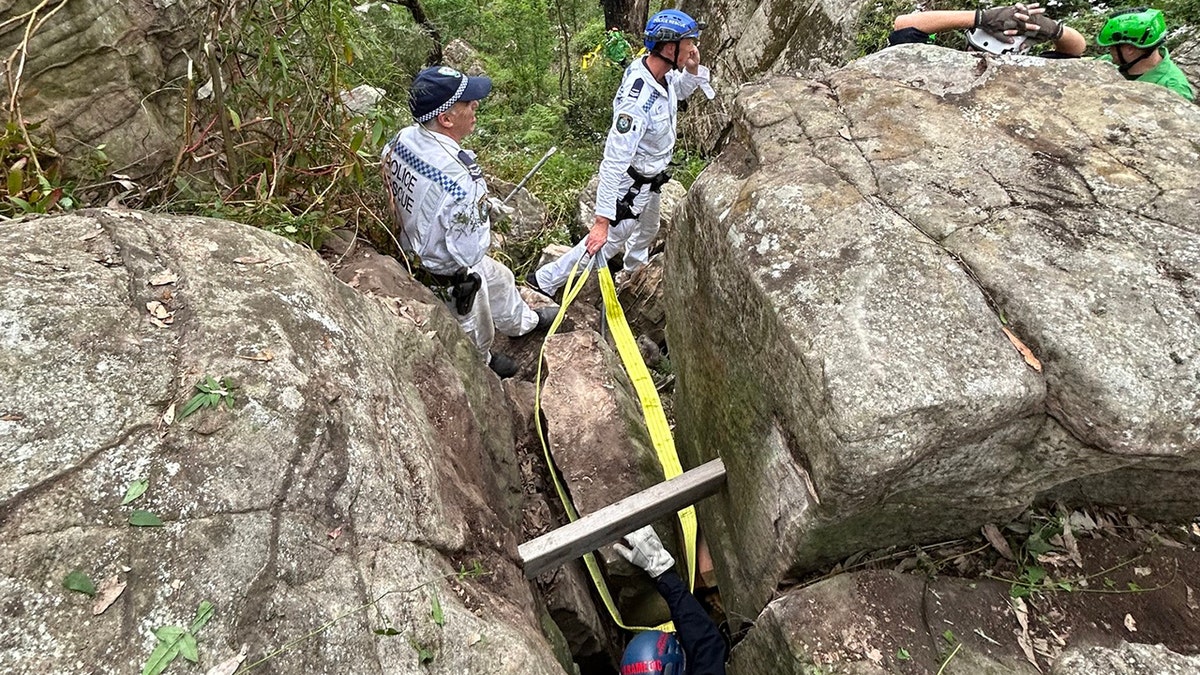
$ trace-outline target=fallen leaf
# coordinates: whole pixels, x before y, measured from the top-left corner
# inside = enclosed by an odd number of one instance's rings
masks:
[[[1063,545],[1072,562],[1079,568],[1083,567],[1082,560],[1078,545],[1073,533],[1069,517],[1063,519],[1063,531],[1062,535]]]
[[[1022,598],[1011,598],[1010,602],[1021,630],[1018,636],[1018,643],[1024,654],[1028,662],[1035,666],[1039,672],[1043,672],[1037,660],[1029,633],[1028,612],[1025,602]]]
[[[156,317],[152,316],[150,318],[150,322],[157,327],[165,329],[168,328],[172,320],[162,320]]]
[[[80,570],[72,570],[64,579],[63,584],[65,588],[91,596],[95,596],[96,589],[93,583],[87,575]]]
[[[243,256],[244,257],[235,258],[233,262],[237,264],[246,265],[255,265],[267,262],[271,258],[267,257]]]
[[[1128,631],[1133,632],[1137,632],[1136,622],[1132,615],[1127,613],[1124,618],[1124,625]]]
[[[80,241],[88,241],[97,237],[103,232],[103,228],[98,228],[90,233],[80,237]]]
[[[159,301],[150,301],[146,303],[146,309],[152,316],[160,319],[164,319],[171,316],[171,313],[163,303]]]
[[[982,527],[982,533],[991,546],[1004,558],[1011,561],[1015,561],[1015,557],[1010,546],[997,527],[993,523],[989,523]]]
[[[270,362],[275,358],[274,354],[269,350],[264,350],[256,354],[250,356],[238,355],[238,357],[247,360],[259,362]]]
[[[102,582],[97,591],[94,601],[92,611],[93,615],[99,615],[106,611],[121,594],[125,590],[127,583],[120,580],[119,576],[115,575]]]
[[[468,642],[468,646],[473,646],[483,640],[482,634],[478,633],[474,633],[469,637]]]
[[[1135,575],[1140,576],[1149,576],[1151,573],[1151,567],[1135,567],[1134,570]]]
[[[169,270],[164,270],[149,277],[149,286],[161,286],[173,284],[178,281],[178,276],[173,273]]]
[[[161,519],[151,512],[143,510],[134,510],[129,517],[129,524],[138,527],[160,527],[164,525]]]
[[[7,412],[0,416],[0,421],[21,421],[25,419],[25,417],[23,414],[15,412]]]
[[[247,646],[244,644],[238,654],[216,665],[207,671],[205,675],[233,675],[246,658],[247,654]]]
[[[1070,515],[1068,519],[1073,529],[1081,531],[1088,532],[1097,528],[1097,523],[1087,513],[1080,511],[1073,511]]]
[[[174,422],[175,418],[175,403],[171,403],[161,417],[162,423],[168,426]]]
[[[143,478],[132,481],[129,485],[121,503],[122,506],[127,505],[141,497],[145,493],[148,488],[149,483],[148,479]]]
[[[1021,354],[1028,365],[1036,371],[1040,373],[1043,369],[1041,362],[1035,357],[1030,349],[1006,327],[1002,327],[1003,331],[1013,345]]]
[[[1185,586],[1186,590],[1186,603],[1189,608],[1195,610],[1200,610],[1200,603],[1198,603],[1195,597],[1193,589],[1189,586]]]
[[[332,540],[336,540],[342,533],[345,526],[344,525],[340,525],[326,534]]]
[[[853,141],[853,139],[848,126],[844,126],[839,129],[838,133],[843,139],[849,141]]]

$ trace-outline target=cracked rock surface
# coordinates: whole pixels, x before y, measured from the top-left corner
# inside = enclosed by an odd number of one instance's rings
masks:
[[[1008,519],[1039,498],[1121,505],[1158,517],[1194,516],[1200,502],[1200,265],[1200,110],[1163,88],[1126,82],[1103,64],[1025,58],[993,60],[922,44],[887,49],[832,73],[823,81],[778,77],[742,88],[735,103],[732,141],[695,184],[676,219],[665,272],[671,356],[677,375],[678,442],[691,467],[720,455],[729,470],[727,490],[698,506],[715,557],[724,601],[738,615],[755,617],[782,583],[864,549],[933,541],[975,531],[984,523]],[[1032,368],[1003,329],[1028,348],[1043,370]]]
[[[188,75],[189,51],[199,73],[208,72],[198,48],[211,7],[205,0],[91,0],[84,2],[43,3],[38,0],[0,0],[0,16],[25,18],[0,33],[0,52],[12,54],[24,37],[28,13],[37,8],[37,17],[48,21],[32,35],[20,85],[22,113],[28,121],[46,120],[45,129],[54,129],[56,149],[68,156],[91,157],[94,149],[101,145],[113,168],[137,180],[171,164],[181,142],[180,122],[184,115],[180,82]],[[0,88],[7,98],[9,82],[4,82]]]
[[[502,390],[438,302],[418,288],[413,299],[375,300],[334,279],[314,253],[261,230],[224,221],[103,210],[0,224],[0,269],[0,545],[0,672],[139,672],[155,646],[154,630],[164,625],[187,626],[201,600],[215,604],[214,618],[198,633],[200,665],[205,670],[247,647],[249,664],[295,640],[293,646],[259,667],[263,672],[356,673],[561,673],[541,630],[530,589],[515,561],[521,495]],[[236,381],[234,408],[205,409],[170,424],[169,405],[181,408],[205,375]],[[63,589],[63,578],[78,569],[97,583],[115,575],[129,585],[106,612],[94,616],[89,598]],[[165,521],[162,528],[132,528],[127,521],[134,508],[150,511]],[[146,495],[126,507],[120,504],[130,481],[149,478]],[[172,321],[163,328],[151,324],[148,302],[162,302]],[[445,616],[441,627],[430,616],[435,596]],[[432,662],[420,666],[418,646],[432,654]]]

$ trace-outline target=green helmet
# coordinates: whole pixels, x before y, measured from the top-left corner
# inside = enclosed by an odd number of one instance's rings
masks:
[[[1145,49],[1156,47],[1166,38],[1167,27],[1163,12],[1157,9],[1137,8],[1117,12],[1110,17],[1097,36],[1097,42],[1100,46],[1107,47],[1119,44],[1126,44]]]

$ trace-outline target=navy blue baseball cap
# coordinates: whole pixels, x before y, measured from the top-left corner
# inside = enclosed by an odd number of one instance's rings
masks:
[[[492,81],[486,76],[470,77],[453,68],[444,65],[427,68],[418,73],[411,86],[409,99],[411,111],[416,122],[424,123],[449,110],[456,102],[480,100],[488,95],[492,87]]]

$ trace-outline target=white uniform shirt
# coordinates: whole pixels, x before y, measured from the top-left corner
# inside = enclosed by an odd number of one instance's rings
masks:
[[[422,266],[436,274],[453,274],[465,267],[469,268],[479,263],[487,253],[490,242],[490,224],[484,205],[487,189],[481,169],[475,161],[475,154],[463,149],[451,138],[414,124],[401,130],[384,147],[382,152],[383,174],[393,212],[400,229],[399,242],[406,252],[419,256]]]
[[[696,76],[684,71],[671,70],[666,75],[667,87],[661,86],[647,68],[644,57],[635,61],[627,68],[613,103],[613,118],[599,171],[600,178],[594,214],[615,220],[617,203],[626,193],[634,180],[626,173],[630,165],[643,176],[652,177],[664,171],[671,160],[676,139],[676,122],[678,101],[687,98],[699,87],[710,100],[716,95],[710,85],[709,68],[700,65]],[[639,210],[648,198],[648,188],[643,188],[638,203]]]

